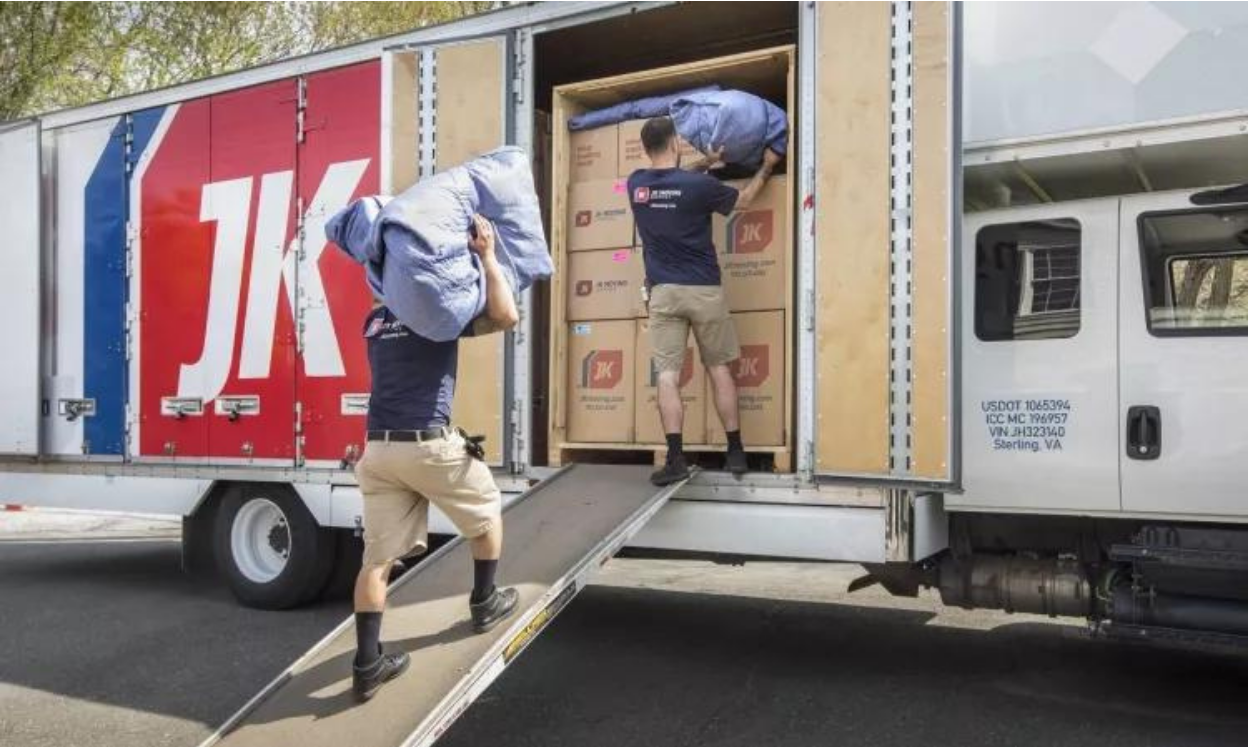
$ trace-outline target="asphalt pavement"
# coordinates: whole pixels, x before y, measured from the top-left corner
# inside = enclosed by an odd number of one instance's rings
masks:
[[[569,607],[439,743],[448,747],[495,745],[647,745],[879,745],[1195,747],[1248,744],[1248,654],[1111,644],[1088,639],[1079,622],[945,609],[931,596],[898,601],[875,589],[849,596],[845,588],[858,571],[848,566],[778,563],[723,566],[700,562],[618,559]],[[275,613],[242,609],[219,583],[181,575],[176,524],[149,517],[109,518],[34,512],[0,515],[0,746],[196,745],[263,685],[349,613],[343,600],[293,612]]]

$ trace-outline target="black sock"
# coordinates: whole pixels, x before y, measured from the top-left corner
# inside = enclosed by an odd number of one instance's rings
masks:
[[[479,603],[488,599],[495,589],[494,579],[498,563],[498,559],[490,560],[484,560],[474,559],[474,587],[470,599],[470,603]]]
[[[380,638],[380,632],[382,616],[382,612],[357,612],[355,616],[357,639],[357,652],[355,658],[355,666],[361,668],[369,666],[379,658],[381,653]]]
[[[743,451],[743,447],[740,430],[735,430],[726,432],[728,451]]]
[[[670,463],[674,458],[683,455],[683,433],[669,433],[665,435],[668,449],[667,460]]]

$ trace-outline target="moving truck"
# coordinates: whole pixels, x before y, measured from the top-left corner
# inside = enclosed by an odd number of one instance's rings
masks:
[[[631,539],[633,547],[685,554],[856,562],[894,594],[935,586],[949,604],[1089,617],[1103,632],[1216,636],[1248,634],[1248,498],[1243,489],[1248,452],[1248,196],[1229,187],[1248,178],[1248,100],[1243,99],[1245,11],[1192,4],[1068,5],[1058,17],[1031,4],[734,3],[730,4],[610,3],[521,4],[441,26],[6,125],[0,135],[0,172],[8,237],[0,280],[7,366],[0,393],[0,497],[11,503],[183,515],[187,561],[214,560],[247,603],[276,608],[310,600],[358,554],[359,494],[350,467],[361,452],[369,381],[359,327],[371,301],[358,268],[322,238],[325,219],[356,196],[401,190],[418,179],[508,142],[531,152],[557,274],[522,297],[523,322],[514,333],[465,343],[455,413],[462,427],[487,435],[488,458],[509,496],[575,462],[578,471],[661,460],[638,285],[640,250],[618,185],[636,159],[635,122],[573,136],[568,117],[630,98],[711,83],[755,92],[789,112],[790,147],[762,214],[716,220],[716,239],[748,353],[738,367],[752,472],[740,482],[717,470],[720,433],[698,365],[689,365],[690,442],[704,468]]]

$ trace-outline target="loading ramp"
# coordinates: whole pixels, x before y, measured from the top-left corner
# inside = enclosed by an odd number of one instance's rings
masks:
[[[648,466],[572,464],[534,487],[504,511],[504,553],[499,572],[500,584],[516,587],[522,594],[516,615],[486,634],[474,635],[470,628],[467,597],[471,584],[471,558],[468,543],[459,538],[448,543],[392,585],[381,637],[388,651],[407,650],[412,658],[410,671],[381,689],[370,702],[356,705],[351,689],[351,667],[355,646],[354,620],[347,620],[291,666],[232,717],[201,746],[327,747],[413,747],[432,744],[580,591],[591,574],[604,564],[655,514],[682,483],[658,489],[648,482]]]

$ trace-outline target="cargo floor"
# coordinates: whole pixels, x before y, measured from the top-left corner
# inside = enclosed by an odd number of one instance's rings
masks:
[[[590,574],[599,567],[666,502],[679,485],[656,489],[648,481],[649,466],[572,465],[543,482],[512,504],[505,512],[505,548],[499,583],[516,586],[521,592],[520,608],[510,623],[483,635],[473,635],[468,623],[467,596],[471,580],[469,543],[456,539],[397,582],[392,589],[382,637],[387,650],[411,653],[411,671],[380,690],[371,702],[356,706],[351,691],[351,666],[355,644],[355,628],[349,619],[254,699],[204,745],[269,745],[385,747],[431,743],[576,594]]]

